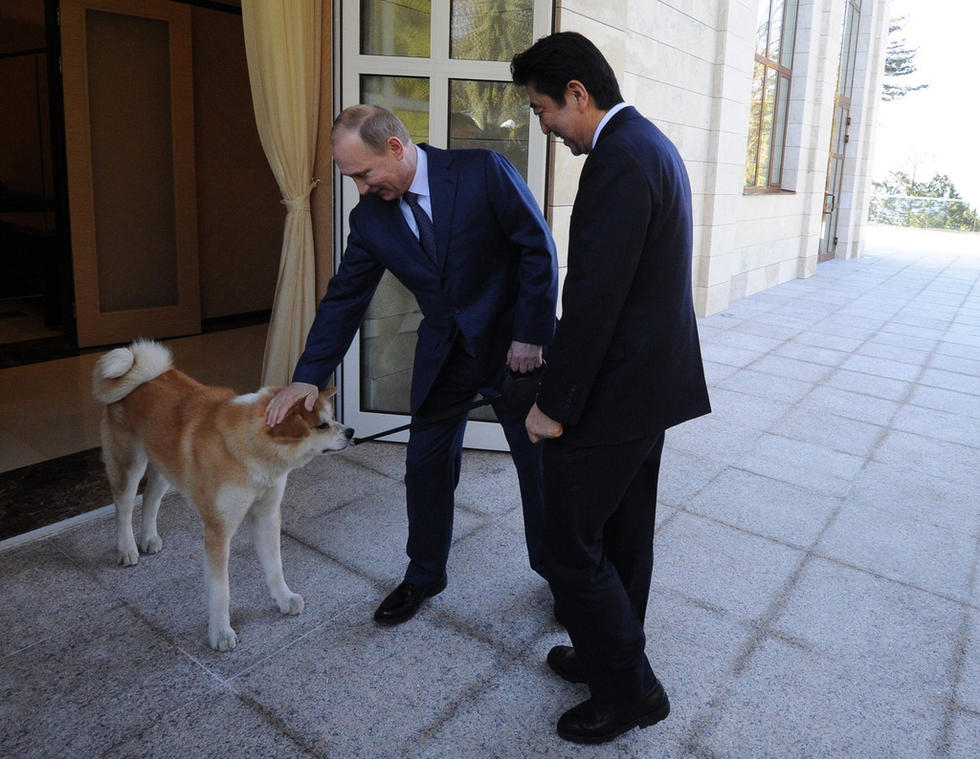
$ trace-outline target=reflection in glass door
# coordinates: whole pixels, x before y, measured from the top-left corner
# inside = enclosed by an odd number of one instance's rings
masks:
[[[525,178],[538,201],[543,207],[546,141],[540,130],[530,128],[530,113],[523,90],[510,84],[509,63],[512,56],[549,31],[551,1],[544,0],[342,0],[340,109],[358,103],[378,104],[394,112],[407,126],[414,142],[449,148],[489,148],[504,154]],[[408,412],[412,362],[420,313],[413,295],[389,274],[384,275],[359,336],[344,362],[342,379],[344,419],[364,435],[399,425]],[[501,448],[506,447],[498,424],[470,423],[465,444],[476,447]],[[338,259],[347,235],[347,219],[358,198],[353,182],[343,178],[340,190],[342,211],[341,238],[337,241]],[[491,411],[475,412],[470,419],[493,419]],[[408,439],[405,433],[389,439]]]

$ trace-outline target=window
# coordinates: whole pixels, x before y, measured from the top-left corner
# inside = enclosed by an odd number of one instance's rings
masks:
[[[783,162],[791,78],[791,68],[795,43],[798,0],[760,0],[756,40],[755,65],[753,74],[745,176],[745,187],[763,190],[782,188]]]
[[[394,112],[406,125],[413,140],[444,148],[487,147],[503,154],[524,177],[540,205],[544,202],[547,139],[532,121],[524,89],[511,84],[509,64],[514,53],[522,51],[550,30],[551,0],[340,0],[339,77],[339,109],[358,103],[378,104]],[[359,349],[350,351],[343,365],[343,418],[365,435],[392,426],[390,415],[407,413],[416,329],[422,317],[412,294],[388,273],[383,278],[360,331]],[[340,179],[337,252],[343,251],[348,214],[359,198],[352,182]],[[505,445],[497,425],[470,425],[467,430],[467,445],[497,448]],[[490,418],[476,412],[472,418]]]

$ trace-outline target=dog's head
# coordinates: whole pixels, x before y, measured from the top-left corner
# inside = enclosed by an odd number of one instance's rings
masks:
[[[339,423],[335,419],[333,398],[337,391],[335,387],[329,387],[320,392],[312,412],[306,409],[303,400],[298,401],[290,410],[283,421],[269,430],[270,437],[278,443],[295,445],[310,455],[346,449],[353,437],[354,430]]]

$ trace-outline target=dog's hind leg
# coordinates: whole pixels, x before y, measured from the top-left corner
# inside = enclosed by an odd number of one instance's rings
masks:
[[[280,506],[286,480],[284,476],[279,482],[269,489],[257,499],[248,513],[249,523],[256,551],[263,569],[268,587],[282,614],[296,615],[304,610],[304,601],[301,595],[292,592],[287,585],[283,575],[280,544],[281,522]]]
[[[162,498],[169,489],[169,483],[151,461],[147,467],[147,484],[144,492],[141,521],[141,535],[138,547],[146,554],[154,554],[160,551],[162,547],[162,540],[158,534],[157,523],[157,518]]]
[[[138,564],[139,554],[132,526],[132,517],[137,489],[146,467],[147,459],[142,447],[134,440],[126,429],[110,420],[107,412],[103,417],[101,424],[103,458],[115,506],[116,540],[118,563],[124,566],[132,566]]]

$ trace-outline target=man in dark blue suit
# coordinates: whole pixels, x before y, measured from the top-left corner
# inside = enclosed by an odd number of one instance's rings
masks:
[[[561,715],[557,728],[562,739],[586,743],[603,743],[635,727],[645,727],[666,718],[670,703],[645,654],[644,621],[651,580],[658,475],[666,428],[710,411],[692,299],[692,237],[691,192],[684,164],[673,144],[649,121],[623,101],[613,72],[599,50],[581,34],[551,34],[512,59],[514,82],[524,85],[543,132],[559,136],[575,155],[587,154],[571,216],[567,274],[562,295],[562,314],[536,403],[525,421],[531,440],[545,440],[545,572],[554,593],[557,613],[566,625],[574,647],[558,646],[549,651],[548,664],[565,680],[588,683],[592,698]]]
[[[336,119],[331,137],[334,159],[343,174],[353,179],[362,197],[350,215],[350,231],[343,259],[318,309],[291,383],[269,402],[267,423],[276,424],[301,400],[309,409],[352,343],[383,273],[390,270],[415,296],[423,314],[414,357],[410,405],[413,420],[449,417],[411,431],[406,456],[406,493],[409,527],[407,551],[410,562],[403,581],[380,605],[374,618],[382,624],[397,624],[412,617],[423,601],[446,588],[446,565],[452,537],[454,492],[459,476],[466,412],[457,410],[478,393],[497,396],[504,368],[524,374],[542,365],[542,351],[553,339],[557,293],[557,260],[552,236],[529,189],[512,165],[498,153],[486,150],[441,150],[425,144],[414,145],[403,123],[382,107],[361,105],[346,109]],[[542,476],[541,447],[530,444],[522,420],[497,402],[493,405],[508,441],[519,478],[530,566],[538,572],[541,566]]]

